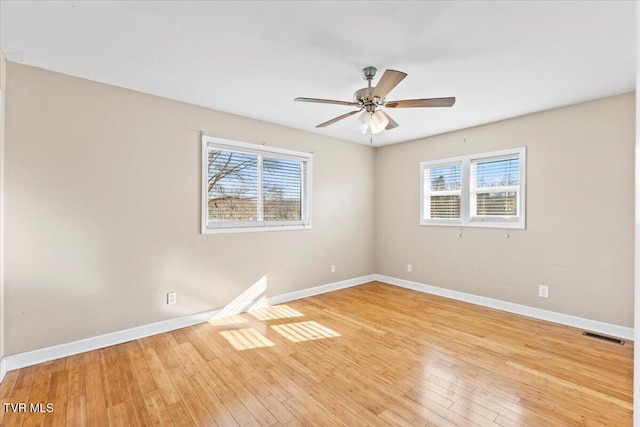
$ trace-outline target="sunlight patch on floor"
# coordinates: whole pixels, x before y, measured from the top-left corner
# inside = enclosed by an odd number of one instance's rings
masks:
[[[265,275],[248,288],[209,320],[209,322],[235,315],[254,309],[264,308],[264,307],[268,306],[268,300],[265,295],[268,284],[268,277]]]
[[[249,322],[240,315],[231,315],[226,317],[220,318],[212,318],[207,322],[213,326],[228,326],[242,324]]]
[[[305,322],[289,323],[276,325],[272,325],[271,328],[279,334],[293,342],[298,342],[329,338],[338,337],[342,335],[314,321],[307,321]]]
[[[299,317],[305,316],[302,313],[286,305],[278,305],[250,311],[249,314],[250,314],[257,319],[262,321],[269,320]]]
[[[237,350],[243,350],[260,348],[273,346],[276,345],[253,328],[247,328],[245,329],[238,329],[218,332]]]

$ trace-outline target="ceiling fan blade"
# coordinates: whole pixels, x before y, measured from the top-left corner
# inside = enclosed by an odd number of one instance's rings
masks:
[[[342,105],[351,106],[359,106],[359,104],[357,103],[344,101],[332,100],[312,98],[300,97],[298,97],[293,100],[299,102],[319,103],[328,104]]]
[[[454,105],[456,98],[454,97],[448,97],[444,98],[440,98],[418,99],[409,100],[389,101],[385,103],[385,107],[394,108],[403,108],[426,107],[450,107]]]
[[[390,117],[387,113],[380,109],[379,111],[387,118],[389,122],[385,128],[385,130],[390,130],[395,128],[399,126],[397,122]]]
[[[373,96],[382,99],[384,99],[390,91],[394,89],[407,75],[406,73],[394,70],[387,69],[384,73],[380,79],[373,92]]]
[[[325,122],[320,124],[316,126],[316,128],[320,128],[328,126],[348,117],[360,112],[363,109],[358,109],[360,110],[355,110],[337,117]]]

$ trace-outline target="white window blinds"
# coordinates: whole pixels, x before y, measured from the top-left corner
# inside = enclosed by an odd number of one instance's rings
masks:
[[[219,142],[203,135],[203,154],[206,160],[203,165],[205,172],[204,182],[205,192],[204,197],[203,230],[250,231],[257,228],[279,227],[308,228],[310,224],[309,208],[310,204],[309,184],[310,178],[311,154],[223,140]]]
[[[476,159],[471,160],[470,201],[471,217],[516,217],[518,212],[520,189],[520,164],[519,155],[500,158]]]
[[[425,192],[423,201],[426,218],[453,219],[459,219],[461,212],[461,190],[462,186],[461,163],[454,163],[456,164],[442,165],[424,168],[424,184]]]
[[[298,221],[302,220],[302,190],[304,167],[304,163],[300,161],[270,158],[263,158],[263,165],[262,183],[263,187],[263,219],[266,221]]]

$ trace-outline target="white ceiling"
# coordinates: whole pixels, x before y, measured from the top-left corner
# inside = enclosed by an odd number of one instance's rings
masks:
[[[386,109],[401,127],[374,136],[374,145],[396,143],[556,107],[635,90],[636,30],[634,1],[522,2],[518,1],[376,2],[290,2],[186,2],[133,1],[113,2],[1,1],[0,6],[0,46],[9,60],[355,142],[369,143],[369,139],[353,130],[357,115],[326,128],[316,130],[315,125],[349,111],[352,107],[292,102],[298,96],[325,98],[351,101],[354,91],[366,85],[360,70],[369,64],[378,68],[378,78],[387,67],[409,73],[387,100],[454,96],[458,99],[453,108]]]

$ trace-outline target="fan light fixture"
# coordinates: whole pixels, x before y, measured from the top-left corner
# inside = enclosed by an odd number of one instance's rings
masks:
[[[361,133],[366,135],[369,130],[373,134],[377,134],[385,130],[386,126],[389,124],[389,120],[380,110],[373,112],[369,112],[365,111],[361,113],[356,122],[355,129]]]

